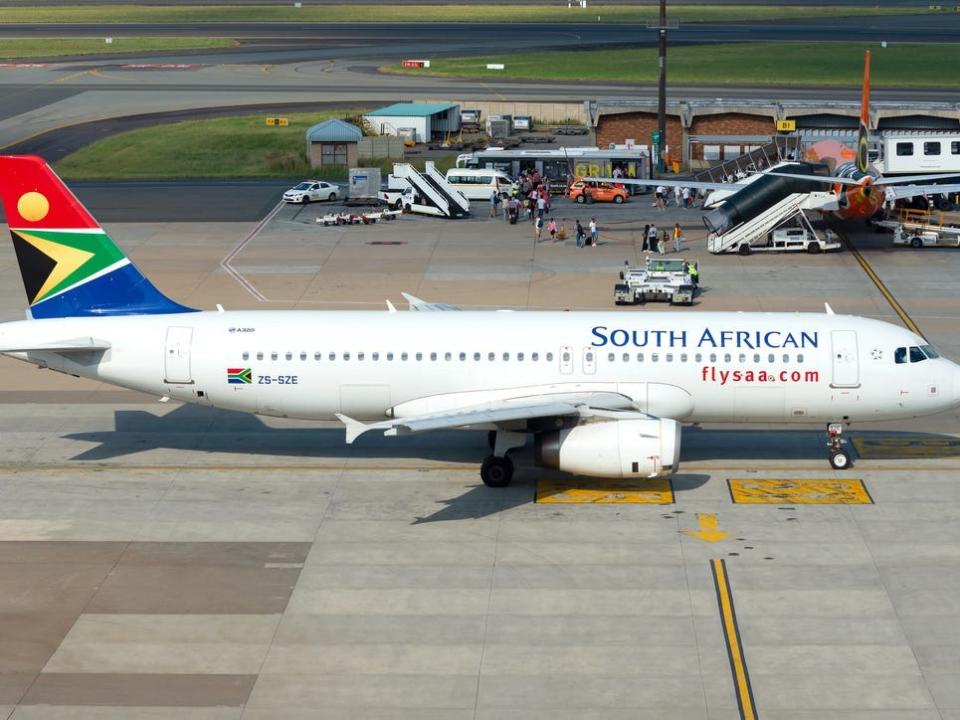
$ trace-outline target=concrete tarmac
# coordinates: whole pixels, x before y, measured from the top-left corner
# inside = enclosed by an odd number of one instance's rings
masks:
[[[845,474],[827,468],[820,428],[717,426],[684,429],[681,469],[664,504],[563,504],[534,502],[539,487],[568,478],[535,468],[528,450],[520,452],[518,477],[510,488],[495,491],[480,484],[476,466],[487,451],[483,433],[443,432],[401,439],[372,436],[346,447],[339,425],[267,419],[171,403],[2,360],[0,391],[0,717],[21,718],[402,718],[727,720],[740,717],[711,560],[724,559],[757,715],[765,719],[929,720],[960,717],[958,549],[960,419],[955,412],[909,422],[853,428],[866,451]],[[622,207],[556,205],[558,218],[598,217],[601,246],[579,250],[569,242],[535,242],[531,227],[478,217],[461,223],[413,217],[371,226],[323,229],[313,221],[327,206],[286,207],[235,256],[234,265],[269,300],[259,303],[220,269],[219,261],[249,235],[254,222],[108,223],[107,229],[163,291],[193,306],[385,309],[385,297],[403,307],[400,290],[466,307],[605,308],[611,312],[644,313],[646,308],[614,308],[611,288],[623,259],[639,260],[643,224],[682,222],[688,242],[684,255],[702,260],[704,292],[690,312],[705,310],[820,310],[825,299],[837,310],[896,321],[891,307],[849,254],[708,256],[696,210],[655,211],[642,196]],[[888,237],[852,229],[850,236],[924,333],[950,356],[960,357],[957,310],[949,289],[960,265],[957,251],[892,249]],[[770,504],[734,502],[732,483],[862,480],[872,502],[856,505],[808,504],[810,497],[784,495]],[[12,249],[0,244],[0,312],[7,320],[22,317],[22,291]]]

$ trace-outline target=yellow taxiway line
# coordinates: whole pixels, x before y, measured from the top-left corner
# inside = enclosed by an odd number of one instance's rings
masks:
[[[720,558],[710,560],[717,597],[724,637],[734,683],[741,720],[758,720],[748,671],[736,618],[731,590],[724,560]]]

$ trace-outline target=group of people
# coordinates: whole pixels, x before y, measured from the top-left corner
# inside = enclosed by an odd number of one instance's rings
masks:
[[[676,222],[671,232],[664,228],[658,229],[656,224],[647,224],[644,229],[642,241],[642,251],[647,252],[655,252],[661,254],[666,254],[666,246],[669,240],[672,236],[674,252],[678,253],[682,251],[682,244],[685,239],[680,224]]]
[[[674,186],[673,191],[676,207],[691,208],[695,207],[696,202],[699,196],[702,204],[703,197],[698,195],[697,191],[688,187]],[[669,202],[669,189],[663,185],[658,185],[655,189],[655,199],[653,205],[661,210],[665,210]]]

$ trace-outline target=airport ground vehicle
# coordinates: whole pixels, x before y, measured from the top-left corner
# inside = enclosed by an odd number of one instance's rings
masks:
[[[442,429],[469,428],[493,432],[493,450],[481,464],[481,479],[491,487],[508,486],[515,471],[510,451],[524,446],[532,436],[535,462],[561,471],[598,477],[643,479],[668,476],[679,469],[682,422],[830,423],[829,460],[834,467],[850,467],[840,440],[845,423],[929,416],[960,406],[960,366],[938,355],[918,334],[884,321],[831,313],[767,312],[644,313],[642,324],[633,314],[608,311],[471,312],[406,296],[413,312],[334,311],[199,311],[168,298],[146,278],[39,156],[0,156],[0,195],[27,297],[27,319],[0,323],[0,353],[42,368],[202,406],[308,420],[340,419],[348,443],[373,430],[392,436]]]
[[[568,198],[580,204],[596,202],[612,202],[620,205],[628,199],[628,191],[623,187],[618,187],[611,183],[601,182],[587,178],[576,180],[571,186],[568,192]]]
[[[335,185],[326,182],[313,180],[302,182],[287,191],[283,194],[283,200],[288,203],[300,203],[305,204],[315,201],[331,201],[336,200],[339,195],[339,188]]]
[[[448,184],[470,200],[489,200],[491,192],[510,193],[517,185],[510,176],[501,170],[493,169],[456,168],[448,170],[445,177]]]
[[[671,259],[647,258],[644,267],[631,267],[627,261],[624,268],[620,273],[620,281],[614,286],[614,299],[616,305],[642,304],[648,301],[665,301],[673,305],[691,305],[697,290],[697,284],[690,272],[691,265],[699,270],[698,262],[675,258]]]
[[[470,214],[470,204],[468,199],[460,192],[448,184],[445,178],[436,170],[432,161],[426,161],[423,173],[416,170],[412,165],[405,163],[394,163],[394,173],[388,176],[386,186],[379,192],[379,199],[391,209],[450,218],[461,218]]]
[[[888,220],[873,221],[876,227],[893,230],[893,242],[897,245],[908,245],[915,248],[938,246],[943,247],[960,247],[960,213],[903,209],[896,216]]]
[[[523,171],[536,170],[549,182],[553,192],[566,192],[569,177],[612,177],[615,169],[619,169],[626,178],[646,177],[649,173],[649,154],[645,147],[612,150],[593,147],[575,147],[548,149],[509,149],[489,147],[484,150],[459,155],[456,162],[456,168],[493,168],[502,170],[512,177],[518,177]],[[628,188],[628,192],[643,192],[643,188]]]

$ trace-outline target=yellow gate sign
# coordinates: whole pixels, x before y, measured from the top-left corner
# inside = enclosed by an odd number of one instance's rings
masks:
[[[796,119],[785,119],[783,120],[776,120],[776,128],[777,132],[794,132],[796,129]]]
[[[267,117],[266,120],[266,126],[288,126],[289,122],[287,117]]]

